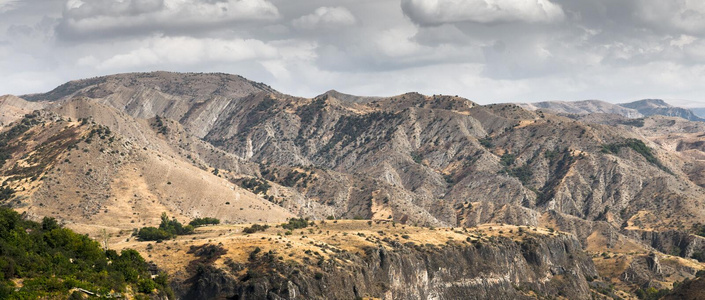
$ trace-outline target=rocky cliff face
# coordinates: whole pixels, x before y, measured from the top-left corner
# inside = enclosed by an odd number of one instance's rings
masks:
[[[460,241],[437,246],[404,244],[394,242],[378,247],[366,247],[362,253],[340,252],[311,265],[301,265],[282,263],[271,253],[252,256],[248,262],[240,265],[231,265],[231,271],[246,268],[247,274],[238,278],[228,271],[209,266],[199,266],[192,277],[176,287],[183,299],[354,299],[364,297],[373,297],[383,299],[532,299],[546,295],[559,295],[569,299],[591,299],[592,292],[588,281],[598,277],[591,260],[581,249],[580,242],[568,235],[554,236],[534,236],[519,240],[501,237],[469,243]]]

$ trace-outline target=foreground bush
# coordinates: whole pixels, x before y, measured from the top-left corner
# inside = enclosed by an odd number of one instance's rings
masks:
[[[0,208],[0,299],[65,299],[72,295],[71,290],[75,288],[81,288],[98,294],[105,298],[111,291],[122,293],[141,290],[142,294],[156,293],[172,296],[167,286],[153,281],[146,262],[135,250],[126,249],[118,253],[113,250],[103,250],[98,242],[60,226],[53,218],[46,218],[40,223],[25,220],[15,211],[5,208]],[[22,280],[22,287],[15,285],[16,280]],[[150,291],[139,287],[153,287]]]

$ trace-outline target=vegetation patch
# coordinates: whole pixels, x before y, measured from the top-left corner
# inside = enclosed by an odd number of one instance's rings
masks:
[[[670,293],[671,289],[661,289],[659,290],[653,287],[648,287],[650,288],[644,289],[639,288],[635,291],[635,295],[640,299],[647,300],[655,300],[660,299]]]
[[[79,128],[63,128],[60,132],[49,138],[36,147],[34,150],[25,160],[27,164],[22,166],[15,164],[6,174],[14,176],[13,180],[19,180],[25,178],[29,178],[36,179],[50,167],[65,150],[74,148],[80,139]],[[21,150],[16,147],[15,151]]]
[[[253,224],[252,226],[244,228],[242,232],[248,234],[255,233],[260,231],[264,231],[270,227],[271,226],[264,224],[266,225]]]
[[[178,235],[185,235],[193,233],[194,229],[194,226],[190,225],[183,226],[179,221],[174,218],[170,220],[166,213],[163,213],[161,217],[161,223],[159,228],[151,227],[144,227],[135,233],[139,240],[144,241],[158,241],[165,240],[173,238]]]
[[[629,126],[638,127],[643,127],[645,123],[643,122],[646,121],[642,118],[638,118],[640,119],[632,119],[621,122],[621,124]]]
[[[94,138],[97,137],[102,140],[108,139],[112,142],[114,138],[111,131],[109,127],[100,125],[99,125],[95,127],[94,127],[88,134],[85,140],[86,144],[91,144]],[[161,124],[161,120],[158,116],[158,119]],[[85,120],[87,119],[82,119]]]
[[[3,201],[11,199],[14,195],[15,194],[15,190],[7,186],[2,186],[4,187],[0,187],[0,201]]]
[[[573,156],[568,148],[566,148],[560,151],[551,152],[549,156],[551,157],[550,162],[549,162],[553,170],[548,181],[537,191],[537,204],[540,205],[544,204],[551,200],[554,196],[556,191],[556,187],[560,184],[561,180],[567,175],[571,167],[577,160],[577,158]]]
[[[509,175],[515,177],[521,181],[523,185],[528,185],[530,180],[533,176],[533,172],[530,167],[529,164],[524,164],[523,166],[515,168],[505,168],[505,172]]]
[[[204,226],[209,225],[216,225],[220,224],[220,220],[216,218],[204,217],[206,218],[197,218],[188,223],[190,224],[189,225],[195,228]]]
[[[249,129],[263,122],[273,115],[275,106],[278,102],[274,99],[267,95],[264,99],[257,104],[247,115],[245,119],[245,123],[243,127],[246,130],[243,132],[249,132]]]
[[[500,164],[505,167],[499,172],[507,175],[515,177],[521,181],[524,186],[528,185],[533,175],[533,172],[530,165],[532,161],[526,162],[523,166],[514,168],[511,167],[516,163],[516,156],[508,152],[501,156],[500,160]]]
[[[282,228],[290,230],[299,229],[305,228],[309,226],[309,223],[308,218],[293,218],[288,221],[288,222],[281,225]]]
[[[164,121],[162,117],[156,114],[154,127],[156,128],[158,134],[159,133],[164,135],[168,134],[168,128],[164,123]]]
[[[513,165],[516,159],[516,157],[515,155],[508,152],[502,155],[500,159],[500,164],[501,164],[506,167]]]
[[[336,145],[340,145],[340,149],[344,148],[361,137],[364,133],[373,128],[375,124],[383,122],[388,122],[398,117],[394,114],[389,112],[374,112],[362,115],[341,116],[335,126],[335,134],[333,136],[325,146],[321,148],[320,152],[330,152]],[[385,140],[391,139],[391,135],[387,134]]]
[[[644,142],[638,139],[630,138],[623,142],[619,143],[603,144],[601,152],[604,153],[618,154],[622,148],[630,148],[642,156],[650,163],[656,166],[662,170],[670,174],[673,174],[669,169],[662,164],[654,154],[652,149],[646,146]]]
[[[38,119],[39,115],[35,113],[25,115],[23,119],[18,123],[12,127],[8,130],[0,134],[0,167],[2,167],[5,163],[11,156],[15,149],[21,146],[16,143],[13,147],[9,142],[17,138],[23,134],[34,126],[40,123]]]
[[[281,182],[282,185],[289,187],[294,187],[300,180],[304,179],[304,183],[307,185],[309,177],[309,175],[305,173],[299,172],[296,170],[292,170],[287,174]]]
[[[488,136],[483,138],[482,138],[478,140],[480,144],[484,147],[489,149],[494,147],[494,145],[490,136]]]
[[[46,218],[40,223],[24,220],[16,212],[6,208],[0,208],[0,299],[66,299],[71,295],[71,291],[80,288],[96,294],[99,298],[118,297],[131,290],[141,294],[157,294],[173,298],[173,294],[168,286],[166,274],[152,279],[147,264],[137,251],[129,249],[123,250],[120,254],[113,250],[103,250],[98,242],[65,228],[60,227],[54,219]],[[22,285],[16,285],[16,281],[22,281]]]
[[[237,183],[242,187],[251,191],[255,194],[259,194],[266,195],[271,186],[267,181],[256,178],[250,178],[248,179],[242,179]]]
[[[302,125],[309,125],[316,118],[320,119],[319,112],[325,108],[325,102],[328,96],[323,96],[311,102],[310,104],[302,106],[297,109],[296,113],[301,119]]]
[[[223,255],[227,253],[227,250],[220,245],[206,244],[199,246],[191,246],[187,253],[195,255],[198,259],[190,263],[190,265],[197,264],[211,264],[221,257]]]

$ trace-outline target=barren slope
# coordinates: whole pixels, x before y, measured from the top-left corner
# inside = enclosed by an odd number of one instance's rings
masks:
[[[12,122],[22,118],[26,114],[28,114],[34,111],[42,108],[46,106],[46,102],[30,102],[18,97],[11,95],[6,95],[4,96],[0,96],[0,129],[5,126]]]
[[[93,124],[89,121],[70,121],[51,114],[31,118],[34,123],[23,135],[24,139],[11,141],[7,146],[12,150],[11,156],[2,168],[3,181],[18,193],[7,204],[34,217],[52,216],[85,233],[97,234],[99,229],[106,228],[113,232],[158,224],[160,213],[165,212],[182,220],[205,216],[216,217],[228,222],[280,221],[292,216],[289,212],[209,172],[182,160],[177,156],[161,153],[121,137],[105,126]]]

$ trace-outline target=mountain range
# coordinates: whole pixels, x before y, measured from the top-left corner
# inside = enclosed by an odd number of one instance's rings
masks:
[[[156,72],[113,75],[69,82],[47,93],[0,97],[0,181],[11,192],[0,201],[34,220],[50,215],[76,231],[98,238],[108,233],[115,247],[132,247],[149,254],[147,243],[129,240],[134,228],[157,225],[163,212],[183,221],[201,217],[216,217],[227,225],[202,231],[192,238],[204,242],[219,239],[228,254],[210,261],[214,270],[206,275],[187,268],[188,258],[176,262],[155,254],[154,261],[175,275],[175,291],[206,298],[275,295],[289,300],[297,292],[325,298],[321,281],[341,291],[339,298],[368,296],[395,299],[466,296],[493,289],[508,299],[546,295],[575,299],[633,296],[650,288],[666,291],[705,268],[705,240],[700,236],[705,212],[705,123],[690,110],[670,106],[661,100],[645,100],[619,105],[596,101],[480,105],[462,97],[411,93],[390,97],[361,97],[330,91],[312,98],[291,96],[236,75]],[[245,270],[267,267],[282,273],[292,266],[248,263],[246,249],[275,249],[284,233],[271,228],[252,239],[231,236],[243,224],[284,222],[296,216],[319,222],[318,229],[299,233],[314,243],[348,250],[347,256],[320,256],[338,261],[332,267],[363,269],[373,277],[355,278],[349,286],[326,276],[325,260],[287,282],[260,274],[253,282]],[[451,235],[447,238],[467,237],[466,243],[427,242],[432,250],[404,244],[404,235],[422,246],[428,237],[423,231],[401,232],[391,225],[411,228],[482,229],[478,236]],[[488,261],[489,274],[461,274],[439,260],[443,254]],[[500,262],[477,245],[476,239],[523,263],[519,269]],[[182,239],[165,249],[195,260],[199,259]],[[424,281],[399,282],[394,272],[408,276],[438,276]],[[324,230],[360,236],[336,240],[323,234]],[[348,227],[326,224],[338,220],[358,220],[367,233],[354,221]],[[305,252],[309,246],[291,240],[290,246]],[[527,239],[523,232],[530,228],[543,233]],[[375,276],[384,276],[384,286],[372,286]],[[426,262],[427,267],[410,267],[405,261]],[[449,273],[432,273],[442,265]],[[411,289],[425,291],[411,294],[402,291]],[[240,267],[228,267],[228,262],[238,262]],[[371,263],[385,267],[367,269]],[[288,287],[275,291],[274,284]]]
[[[602,114],[610,114],[619,115],[628,118],[641,118],[651,116],[662,116],[677,117],[692,121],[705,121],[702,117],[695,112],[701,111],[698,109],[689,109],[673,106],[660,99],[646,99],[632,102],[619,104],[614,104],[597,100],[571,101],[551,101],[531,103],[518,103],[517,105],[529,110],[547,110],[558,114],[571,115]]]

